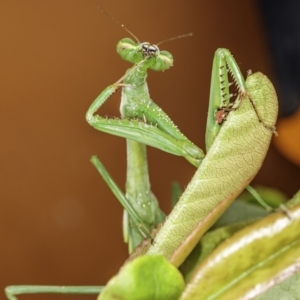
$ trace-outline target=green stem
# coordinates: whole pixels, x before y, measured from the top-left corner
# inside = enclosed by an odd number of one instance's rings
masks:
[[[99,294],[105,286],[45,286],[23,285],[18,285],[16,286],[9,286],[5,288],[5,293],[8,299],[11,300],[18,300],[16,296],[14,295],[29,294]]]

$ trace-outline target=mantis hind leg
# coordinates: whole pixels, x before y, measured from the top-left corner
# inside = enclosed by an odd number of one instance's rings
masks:
[[[149,231],[140,219],[140,218],[138,214],[132,204],[128,200],[107,171],[104,166],[99,160],[96,156],[92,156],[91,161],[112,191],[124,208],[133,220],[143,237],[151,239],[151,235],[150,235]]]

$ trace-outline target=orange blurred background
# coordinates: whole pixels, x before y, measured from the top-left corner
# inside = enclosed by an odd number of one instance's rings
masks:
[[[273,79],[265,35],[257,8],[252,0],[229,1],[222,6],[210,1],[139,1],[53,0],[49,1],[29,0],[24,1],[2,0],[0,4],[1,115],[0,180],[0,239],[0,289],[12,284],[91,285],[105,284],[108,279],[115,274],[127,255],[127,246],[123,243],[121,228],[122,208],[109,189],[89,161],[91,155],[97,154],[120,186],[124,188],[126,167],[125,140],[95,130],[85,122],[85,112],[94,99],[104,88],[118,80],[130,65],[119,58],[115,50],[116,42],[129,35],[118,25],[104,15],[97,9],[99,5],[130,29],[140,40],[156,43],[167,38],[190,32],[194,33],[193,37],[164,44],[161,49],[170,51],[174,57],[174,67],[163,73],[150,72],[148,81],[151,96],[169,115],[184,133],[200,147],[204,149],[204,136],[207,112],[212,61],[215,50],[220,47],[229,48],[234,55],[244,74],[250,69],[263,72]],[[172,180],[177,180],[185,187],[196,170],[182,158],[149,148],[148,152],[152,187],[164,210],[170,212],[170,188]],[[263,166],[254,182],[277,188],[291,196],[299,189],[300,169],[287,161],[272,147]],[[119,116],[120,93],[116,93],[99,112],[103,115]],[[75,296],[25,296],[21,299],[76,299]],[[78,296],[79,299],[95,299],[95,296]]]

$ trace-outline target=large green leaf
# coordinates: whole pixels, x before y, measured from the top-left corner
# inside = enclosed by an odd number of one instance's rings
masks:
[[[250,221],[241,222],[215,229],[215,230],[207,232],[202,238],[185,261],[181,266],[180,269],[186,281],[189,282],[195,270],[200,263],[209,255],[210,255],[213,250],[225,240],[227,239],[235,233],[251,223],[255,222],[255,220]]]
[[[230,299],[253,299],[273,286],[287,278],[300,270],[300,205],[299,204],[291,208],[289,213],[291,218],[281,212],[272,214],[250,225],[239,231],[217,247],[213,253],[204,260],[197,268],[191,280],[187,286],[180,300],[211,299],[225,300]]]

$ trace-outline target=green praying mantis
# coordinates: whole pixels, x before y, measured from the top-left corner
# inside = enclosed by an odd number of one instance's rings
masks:
[[[115,184],[111,185],[112,180],[103,166],[95,156],[92,161],[125,208],[124,236],[125,241],[129,241],[129,252],[131,253],[136,246],[140,244],[143,239],[150,236],[150,231],[164,219],[164,215],[159,208],[156,200],[151,192],[148,175],[145,144],[173,154],[183,156],[196,167],[200,165],[204,156],[203,151],[197,147],[182,134],[169,118],[150,98],[146,82],[147,68],[159,71],[164,71],[172,65],[172,57],[168,52],[159,50],[157,46],[146,43],[136,43],[129,39],[122,39],[117,46],[117,51],[122,58],[134,64],[118,82],[106,88],[91,105],[86,115],[88,123],[98,130],[127,138],[127,172],[126,195],[121,195],[120,191]],[[263,81],[268,84],[266,77],[258,74],[250,75],[247,87],[235,60],[228,50],[220,49],[216,52],[213,65],[210,100],[206,132],[206,149],[209,150],[219,133],[220,129],[231,111],[237,110],[244,100],[248,100],[256,117],[256,121],[271,135],[275,130],[274,121],[268,125],[261,117],[249,91],[254,89],[256,82]],[[119,87],[122,87],[122,97],[120,109],[122,118],[118,120],[101,118],[96,112],[100,107]],[[234,103],[230,102],[228,71],[230,71],[237,85],[239,97]],[[136,221],[133,223],[128,222],[126,210],[131,212],[131,219]],[[146,227],[149,232],[144,232]]]
[[[227,49],[218,49],[215,54],[213,64],[206,134],[206,154],[181,133],[168,116],[151,100],[146,80],[148,70],[161,71],[169,69],[173,63],[172,55],[166,51],[160,51],[157,44],[142,43],[128,30],[122,25],[137,41],[127,38],[121,40],[117,45],[117,51],[121,58],[133,64],[121,79],[106,88],[91,105],[86,114],[86,121],[97,130],[125,138],[127,145],[127,177],[125,195],[118,187],[97,157],[93,156],[91,161],[103,177],[125,209],[123,225],[124,238],[129,244],[130,253],[146,238],[151,241],[144,252],[151,254],[161,254],[177,267],[183,262],[203,234],[226,209],[239,193],[248,185],[259,169],[266,154],[274,130],[278,111],[276,94],[270,81],[261,73],[250,74],[245,81],[234,58]],[[183,156],[198,169],[182,196],[153,241],[151,230],[165,220],[165,214],[160,210],[158,202],[151,191],[146,154],[146,146],[151,146],[174,155]],[[16,300],[15,294],[28,293],[99,293],[102,287],[48,287],[20,286],[7,288],[6,292],[9,299]],[[120,111],[121,119],[104,118],[96,113],[103,103],[120,88],[122,89]],[[229,92],[230,82],[228,72],[232,77],[238,90],[235,101],[231,101]],[[250,163],[245,165],[245,161]]]
[[[121,40],[117,45],[117,52],[124,59],[134,64],[119,81],[105,89],[92,104],[87,112],[86,117],[89,124],[98,130],[126,138],[127,148],[127,171],[126,194],[119,199],[122,203],[126,202],[124,217],[124,238],[129,244],[129,252],[133,251],[136,246],[140,244],[145,237],[149,237],[149,232],[158,224],[164,220],[165,215],[159,208],[158,203],[150,188],[146,152],[146,145],[153,146],[164,151],[177,155],[183,156],[197,167],[204,156],[203,152],[182,134],[167,115],[151,100],[146,82],[147,70],[163,71],[172,66],[173,60],[171,54],[165,51],[160,51],[157,46],[146,43],[137,43],[127,38]],[[122,87],[122,93],[120,109],[122,118],[117,120],[103,118],[95,113],[98,109],[119,87]],[[104,178],[108,178],[107,173],[101,163],[93,156],[92,161]],[[128,218],[128,211],[133,212]],[[129,211],[127,206],[132,206]],[[115,186],[111,189],[115,192]]]

